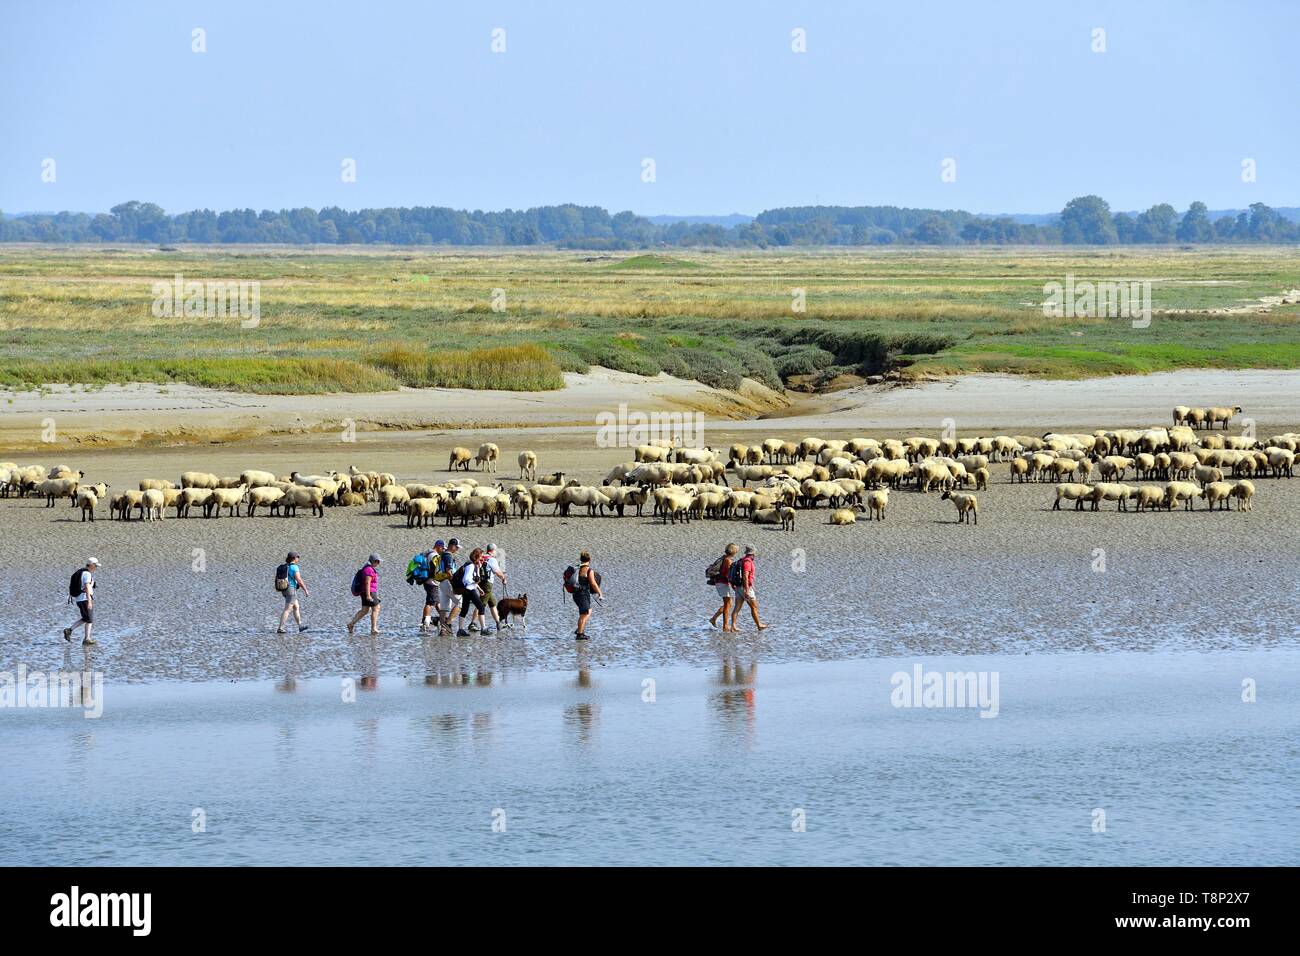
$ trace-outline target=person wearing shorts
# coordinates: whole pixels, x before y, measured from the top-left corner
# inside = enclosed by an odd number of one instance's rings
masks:
[[[758,611],[755,587],[755,550],[753,546],[746,546],[744,554],[740,562],[742,583],[733,587],[733,605],[731,613],[731,632],[737,632],[736,619],[741,607],[747,604],[751,612],[757,630],[762,631],[769,626],[761,621]]]
[[[90,557],[79,575],[80,591],[75,599],[80,619],[73,625],[63,629],[64,641],[70,641],[72,632],[76,627],[84,627],[83,647],[98,643],[92,636],[94,590],[95,586],[94,575],[100,565],[96,557]]]
[[[310,596],[310,592],[300,574],[299,557],[296,552],[290,552],[286,557],[288,587],[282,593],[284,600],[284,605],[276,634],[286,634],[286,625],[289,615],[293,614],[300,633],[308,630],[307,626],[303,624],[299,596],[300,588],[303,595]]]
[[[377,555],[372,553],[362,571],[362,583],[360,595],[361,606],[357,613],[347,624],[348,635],[353,635],[355,625],[369,613],[371,624],[370,636],[379,636],[378,617],[381,601],[379,594],[378,569],[383,560]]]
[[[484,564],[485,574],[481,583],[481,587],[484,599],[494,621],[496,631],[500,632],[502,628],[496,605],[498,600],[494,594],[494,578],[499,579],[503,590],[503,596],[506,596],[507,577],[502,566],[498,545],[490,542],[484,554]]]
[[[709,622],[711,627],[716,627],[718,618],[722,618],[722,630],[729,633],[732,629],[729,622],[729,617],[732,604],[732,589],[728,582],[729,574],[731,566],[739,549],[735,543],[729,543],[725,548],[714,587],[716,595],[721,599],[721,606],[711,617]]]
[[[480,590],[479,581],[483,563],[483,550],[475,548],[471,553],[468,561],[456,572],[459,577],[462,598],[460,614],[460,624],[456,637],[470,637],[470,630],[466,630],[465,619],[469,614],[471,605],[475,608],[474,614],[470,621],[470,629],[485,630],[486,606]]]
[[[597,574],[590,567],[591,555],[585,550],[580,553],[574,589],[572,596],[579,613],[575,635],[576,640],[588,640],[585,628],[591,612],[591,603],[593,596],[599,601],[604,601]]]
[[[440,620],[439,635],[450,635],[452,616],[455,612],[457,601],[452,582],[452,576],[457,568],[456,556],[459,551],[459,540],[453,537],[449,539],[444,550],[439,557],[439,567],[446,577],[437,583],[439,594],[438,608]]]
[[[423,553],[427,562],[426,568],[428,576],[417,580],[424,590],[425,598],[420,627],[420,632],[426,632],[430,629],[432,622],[432,615],[439,607],[440,588],[438,582],[434,580],[433,574],[437,567],[441,554],[445,549],[445,543],[440,539],[434,543],[433,547]]]

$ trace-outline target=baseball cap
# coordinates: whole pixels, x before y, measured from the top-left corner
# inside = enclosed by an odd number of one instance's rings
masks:
[[[99,560],[95,557],[88,557],[86,564],[89,565],[94,565],[99,566],[100,564]]]
[[[445,542],[442,539],[438,539],[433,546],[434,549],[441,548],[445,548],[446,546]]]
[[[292,551],[287,554],[287,561],[291,562],[296,561],[300,558],[297,552],[292,552]]]
[[[459,542],[458,538],[453,537],[447,541],[447,547],[458,547],[460,543]]]
[[[371,563],[382,563],[382,559],[376,554],[372,553],[369,557],[368,561]]]
[[[749,555],[755,555],[756,553],[754,546],[746,546],[744,554]]]

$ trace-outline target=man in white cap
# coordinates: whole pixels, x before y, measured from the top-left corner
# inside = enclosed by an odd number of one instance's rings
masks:
[[[98,558],[90,557],[83,568],[75,575],[70,583],[69,594],[70,599],[75,599],[80,617],[76,623],[63,629],[64,641],[70,641],[73,630],[80,625],[84,627],[83,646],[93,645],[97,643],[92,635],[93,613],[94,574],[99,566]]]
[[[501,555],[497,543],[489,543],[485,552],[485,558],[484,565],[486,573],[486,579],[482,586],[482,591],[494,622],[496,631],[500,632],[502,627],[497,608],[497,597],[494,593],[493,584],[493,578],[499,579],[502,589],[502,597],[506,596],[507,576],[501,564]]]

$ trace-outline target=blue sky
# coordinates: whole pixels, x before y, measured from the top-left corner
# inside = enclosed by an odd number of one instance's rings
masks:
[[[6,0],[0,10],[0,210],[102,210],[127,199],[155,201],[172,213],[191,208],[424,205],[497,210],[571,201],[651,214],[729,213],[801,204],[889,204],[1003,212],[1047,212],[1076,195],[1095,191],[1121,210],[1202,199],[1213,208],[1300,204],[1300,69],[1294,47],[1300,29],[1300,2],[1140,2],[677,3],[207,2]],[[191,52],[193,28],[205,29],[207,53]],[[793,29],[806,30],[807,53],[791,51]],[[941,162],[956,159],[956,182],[941,182]],[[1257,182],[1242,183],[1241,162],[1255,159]],[[356,182],[341,181],[343,159],[356,159]],[[491,51],[492,30],[505,29],[505,53]],[[42,160],[55,159],[55,182],[41,182]],[[1105,53],[1093,53],[1093,29],[1105,29]],[[655,160],[655,182],[641,181],[645,158]]]

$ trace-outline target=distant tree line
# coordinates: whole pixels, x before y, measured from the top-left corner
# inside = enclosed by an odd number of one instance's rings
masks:
[[[563,248],[630,249],[663,246],[707,246],[770,247],[821,245],[861,246],[899,244],[945,245],[986,244],[1275,243],[1300,241],[1300,224],[1257,202],[1245,212],[1211,221],[1205,203],[1194,201],[1183,215],[1164,202],[1136,215],[1113,213],[1102,198],[1090,195],[1072,199],[1051,223],[1035,224],[955,210],[912,209],[889,206],[808,206],[767,210],[748,223],[729,227],[708,223],[657,223],[626,210],[611,216],[604,208],[569,204],[499,212],[467,211],[441,207],[403,207],[349,211],[337,207],[213,212],[207,209],[169,215],[157,204],[132,201],[114,206],[108,214],[62,213],[0,217],[0,242],[375,244],[479,246],[555,245]]]

